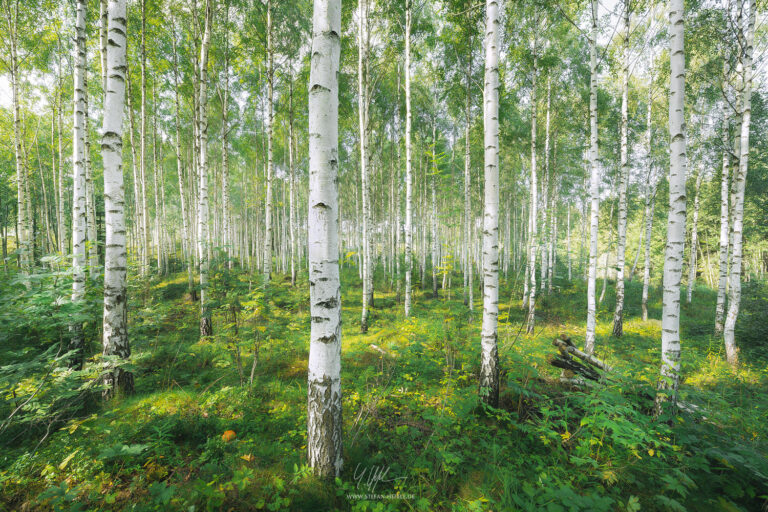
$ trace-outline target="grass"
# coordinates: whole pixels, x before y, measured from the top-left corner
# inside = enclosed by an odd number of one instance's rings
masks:
[[[185,273],[150,282],[132,282],[129,323],[137,394],[105,404],[83,403],[40,444],[42,422],[33,423],[25,436],[0,435],[0,510],[332,510],[760,510],[767,502],[768,370],[761,339],[749,331],[738,331],[744,365],[734,371],[723,360],[722,342],[711,335],[715,297],[711,290],[697,286],[694,304],[682,306],[683,372],[680,398],[699,407],[699,414],[680,413],[656,420],[650,414],[660,358],[660,291],[651,292],[650,321],[640,321],[640,282],[628,282],[624,337],[612,338],[612,284],[598,313],[597,356],[617,368],[613,381],[581,391],[566,389],[557,382],[560,371],[547,364],[555,335],[566,333],[583,346],[586,297],[583,283],[556,280],[557,291],[539,296],[536,333],[525,335],[518,292],[502,286],[499,333],[502,380],[500,409],[482,408],[476,399],[480,354],[481,292],[471,314],[463,304],[460,288],[437,300],[417,287],[412,318],[405,319],[394,291],[379,282],[369,333],[359,334],[360,284],[355,270],[344,270],[342,369],[345,469],[341,479],[319,482],[304,465],[306,449],[306,384],[309,314],[305,279],[295,289],[278,277],[266,298],[247,275],[220,269],[213,280],[214,336],[201,342],[198,335],[198,304],[187,297]],[[766,288],[756,288],[744,301],[748,328],[761,316]],[[6,330],[16,350],[31,340],[19,336],[20,326]],[[10,350],[1,354],[0,364],[13,364],[22,357]],[[257,344],[258,355],[252,387],[248,382]],[[52,343],[40,336],[33,345],[41,350]],[[227,443],[221,436],[230,429],[237,436]],[[381,482],[370,478],[378,469]]]

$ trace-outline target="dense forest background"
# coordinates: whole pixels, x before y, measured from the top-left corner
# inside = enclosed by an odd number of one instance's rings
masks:
[[[455,0],[252,0],[0,0],[0,506],[0,510],[761,510],[768,508],[768,323],[768,176],[765,3],[752,0],[508,2]],[[323,336],[317,332],[319,306],[339,319]],[[337,272],[316,258],[320,247],[338,258]],[[337,149],[326,168],[318,164],[325,143]],[[319,222],[317,205],[339,214],[337,221]]]

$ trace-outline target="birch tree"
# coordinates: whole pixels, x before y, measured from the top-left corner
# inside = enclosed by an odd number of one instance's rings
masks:
[[[272,240],[273,236],[272,215],[272,190],[274,169],[273,154],[273,125],[274,103],[274,59],[272,25],[272,0],[267,0],[266,12],[267,16],[266,36],[267,40],[267,77],[268,81],[267,102],[267,166],[265,212],[265,236],[263,252],[263,283],[265,288],[269,285],[272,269]]]
[[[103,333],[103,355],[127,359],[131,355],[127,326],[126,270],[127,266],[124,189],[122,163],[122,132],[126,75],[126,0],[109,0],[107,10],[108,14],[107,75],[102,134],[102,153],[104,164],[104,189],[106,234],[105,255]],[[133,374],[117,367],[105,372],[105,383],[107,387],[104,394],[107,399],[117,392],[131,393],[133,389]]]
[[[741,273],[742,275],[744,198],[749,156],[753,52],[756,10],[756,0],[742,0],[741,12],[748,10],[746,17],[746,30],[739,26],[738,30],[744,30],[745,35],[740,38],[743,53],[742,72],[740,144],[739,151],[739,164],[731,185],[732,189],[732,226],[731,230],[733,239],[730,274],[728,309],[724,327],[724,337],[727,359],[730,364],[734,367],[738,365],[738,350],[735,340],[735,327],[739,312],[741,297]]]
[[[340,60],[341,0],[314,0],[312,46],[309,85],[309,174],[308,237],[311,323],[308,382],[307,448],[309,465],[319,475],[327,477],[339,476],[342,468],[342,408],[340,375],[341,353],[341,300],[338,255],[338,190],[337,185],[338,165],[338,77]]]
[[[208,127],[207,112],[207,73],[212,13],[212,0],[206,0],[203,38],[200,46],[199,67],[199,84],[198,117],[197,121],[200,145],[199,149],[198,168],[199,189],[198,194],[198,237],[197,241],[200,283],[200,305],[201,309],[200,324],[200,333],[201,337],[212,335],[211,313],[207,302],[208,272],[209,259],[208,242],[209,205],[208,190],[208,140],[207,131]]]
[[[720,219],[719,242],[719,264],[718,287],[715,318],[715,336],[723,335],[725,312],[725,304],[728,273],[729,235],[729,189],[730,157],[728,147],[728,135],[729,128],[727,119],[725,118],[723,132],[723,145],[722,170],[720,188]]]
[[[670,64],[669,115],[670,170],[669,179],[669,206],[663,280],[661,371],[661,378],[659,382],[659,391],[656,398],[657,412],[661,411],[663,402],[670,397],[675,404],[680,372],[680,336],[679,325],[680,303],[680,290],[686,230],[686,137],[684,111],[685,87],[684,22],[684,9],[683,0],[670,0],[669,7]]]
[[[534,34],[533,51],[533,62],[531,96],[531,160],[530,183],[529,234],[528,269],[528,293],[527,333],[533,333],[535,326],[536,280],[536,254],[538,250],[538,234],[537,229],[538,203],[537,164],[537,146],[536,142],[537,132],[537,99],[536,88],[538,67],[537,52],[537,36]],[[534,31],[538,29],[538,17],[537,17]]]
[[[363,278],[361,328],[361,332],[366,333],[368,329],[369,304],[372,293],[372,271],[370,231],[371,217],[368,145],[368,74],[368,4],[367,0],[360,0],[358,6],[358,109],[360,164],[362,207],[362,250]]]
[[[598,4],[597,0],[591,0],[591,15],[592,25],[589,42],[590,48],[590,139],[589,156],[590,178],[590,237],[588,271],[588,287],[587,294],[588,304],[585,346],[585,351],[589,354],[594,353],[595,343],[596,311],[596,284],[598,236],[599,200],[598,136],[597,109],[597,41],[598,29],[597,22]]]
[[[497,0],[486,0],[484,105],[484,178],[483,263],[484,284],[483,289],[483,313],[481,341],[482,349],[482,357],[480,379],[480,397],[486,403],[494,407],[498,406],[499,382],[499,367],[497,343],[499,268],[498,232],[499,198],[499,49],[499,6]]]
[[[623,316],[625,293],[624,273],[627,232],[627,192],[629,176],[628,139],[628,109],[630,50],[629,46],[630,28],[630,0],[625,0],[623,20],[624,27],[622,70],[622,89],[620,138],[621,138],[619,188],[618,224],[617,229],[618,234],[616,272],[616,302],[613,323],[613,335],[620,338],[623,334]]]
[[[700,190],[704,174],[700,169],[697,174],[695,189],[693,218],[691,228],[691,248],[689,256],[688,280],[687,287],[686,301],[689,305],[692,300],[692,296],[696,278],[697,264],[698,232],[698,227],[700,200]]]
[[[81,306],[85,292],[86,238],[86,169],[85,132],[87,128],[85,124],[85,111],[87,107],[85,97],[86,50],[86,27],[87,5],[85,0],[77,0],[75,9],[74,79],[73,134],[73,207],[72,227],[73,253],[72,271],[73,275],[72,302],[75,306]],[[82,332],[82,325],[75,323],[70,326],[71,336],[69,349],[76,352],[70,360],[70,366],[78,369],[82,367],[84,339]]]
[[[405,142],[406,164],[405,235],[405,289],[404,310],[405,318],[410,316],[412,296],[411,283],[412,275],[413,227],[413,187],[411,133],[412,114],[411,107],[411,67],[410,63],[412,8],[412,0],[405,0],[405,90],[406,112]]]

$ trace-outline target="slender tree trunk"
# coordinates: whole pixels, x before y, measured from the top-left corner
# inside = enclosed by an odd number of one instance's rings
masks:
[[[591,0],[591,15],[592,25],[590,37],[590,146],[589,153],[590,175],[590,236],[588,274],[588,289],[587,294],[588,306],[585,345],[585,352],[591,355],[594,351],[595,343],[596,313],[596,285],[598,238],[599,198],[598,135],[597,110],[597,54],[596,41],[598,33],[597,18],[598,4],[597,0]]]
[[[720,221],[719,246],[719,267],[718,290],[716,306],[715,325],[715,335],[719,336],[723,334],[724,325],[726,294],[726,289],[728,274],[729,226],[729,176],[730,164],[728,151],[726,148],[723,153],[722,173],[721,180]],[[727,145],[727,136],[728,128],[727,123],[724,129],[724,141]]]
[[[293,98],[293,71],[291,68],[291,75],[289,85],[289,174],[290,185],[289,195],[290,248],[290,261],[291,283],[292,287],[296,285],[297,269],[297,264],[296,260],[297,254],[296,186],[294,163],[295,156],[294,123]]]
[[[18,13],[19,1],[5,4],[8,33],[10,44],[11,61],[10,65],[13,109],[14,151],[16,167],[17,195],[17,211],[16,238],[17,248],[20,252],[19,265],[24,273],[28,273],[30,265],[28,237],[29,229],[29,220],[26,215],[26,198],[25,194],[26,180],[26,165],[22,156],[21,126],[19,88],[19,62],[17,45],[18,41]],[[59,230],[59,239],[61,242],[63,235],[63,214],[60,214],[62,220],[58,222]],[[61,186],[61,179],[58,186]]]
[[[412,296],[411,284],[412,276],[413,227],[412,223],[413,211],[413,190],[411,132],[412,115],[411,108],[411,79],[410,58],[412,5],[411,0],[405,0],[405,83],[406,117],[405,140],[406,164],[405,246],[405,296],[404,311],[405,317],[410,317]]]
[[[142,236],[141,243],[143,246],[141,270],[141,275],[146,276],[149,270],[150,250],[149,216],[147,207],[146,172],[146,127],[147,123],[146,118],[146,0],[141,0],[141,38],[140,45],[141,73],[140,138],[140,159],[139,172],[140,170],[141,208]]]
[[[438,171],[436,157],[436,124],[433,119],[432,150],[432,170],[430,178],[431,198],[431,208],[432,212],[431,216],[432,266],[432,292],[433,298],[438,298],[439,249],[438,228],[436,189],[436,184]]]
[[[616,267],[616,302],[613,323],[613,336],[618,337],[623,336],[623,317],[625,294],[624,272],[627,232],[627,192],[629,176],[628,139],[628,108],[630,52],[629,48],[630,26],[630,0],[625,0],[624,11],[624,36],[622,72],[621,137],[621,143],[619,192],[617,256]]]
[[[201,307],[200,326],[200,333],[201,337],[212,335],[211,313],[207,302],[208,272],[208,239],[209,210],[208,191],[208,172],[207,151],[208,147],[207,132],[208,127],[207,114],[207,79],[208,53],[210,38],[212,11],[212,0],[206,0],[204,33],[200,48],[199,65],[199,71],[198,132],[200,140],[198,170],[199,187],[198,198],[198,238],[197,242],[198,250],[200,285],[200,303]]]
[[[686,140],[684,110],[685,76],[684,35],[684,11],[683,0],[670,0],[669,10],[670,59],[669,120],[670,160],[669,191],[669,207],[663,281],[662,332],[662,355],[661,376],[657,398],[657,412],[661,412],[663,402],[671,397],[673,405],[676,400],[680,368],[680,334],[679,330],[680,290],[685,241],[686,193]]]
[[[64,107],[63,102],[63,74],[61,60],[62,49],[59,41],[58,50],[58,87],[57,96],[58,102],[57,119],[58,159],[58,222],[59,244],[59,250],[62,255],[68,254],[68,243],[66,233],[66,201],[64,181],[63,148],[63,116],[62,112]],[[21,247],[26,247],[23,243]]]
[[[73,141],[73,219],[72,224],[73,256],[72,271],[73,275],[72,302],[75,307],[81,307],[85,293],[86,237],[86,223],[87,219],[86,202],[86,188],[85,115],[86,105],[84,76],[86,72],[86,27],[87,5],[85,0],[77,0],[75,7],[75,25],[74,70]],[[84,341],[82,330],[82,324],[75,322],[70,325],[70,336],[69,351],[75,351],[69,361],[70,367],[82,369]]]
[[[95,192],[92,173],[92,167],[90,147],[90,126],[88,86],[87,75],[87,62],[83,79],[84,102],[85,106],[84,111],[84,126],[85,172],[87,233],[88,247],[88,263],[90,279],[95,282],[99,277],[99,267],[97,226],[97,222],[95,204]]]
[[[572,269],[571,246],[571,206],[567,204],[567,238],[566,240],[567,262],[568,282],[572,281]]]
[[[224,85],[222,101],[222,216],[223,226],[221,232],[223,237],[222,244],[224,245],[227,257],[227,265],[230,270],[233,268],[233,247],[232,230],[230,214],[230,181],[229,158],[229,143],[228,139],[229,131],[228,115],[229,103],[229,0],[225,4],[225,24],[224,47]],[[293,168],[291,159],[291,179],[293,179]]]
[[[530,194],[529,251],[528,262],[529,278],[528,282],[529,286],[527,326],[527,333],[534,333],[535,324],[536,284],[536,253],[538,249],[538,234],[537,227],[538,205],[537,154],[537,146],[536,142],[537,132],[537,97],[536,90],[538,65],[537,54],[537,41],[534,35],[532,84],[531,93],[531,161]]]
[[[272,240],[273,236],[272,215],[272,184],[274,171],[273,154],[273,127],[274,105],[274,65],[272,23],[272,0],[267,0],[267,54],[268,94],[267,101],[268,105],[267,118],[267,167],[265,213],[265,231],[263,267],[263,281],[265,289],[269,284],[272,270]]]
[[[545,138],[544,161],[544,169],[542,175],[541,214],[542,220],[539,241],[541,258],[540,271],[540,291],[544,292],[546,288],[549,272],[548,249],[547,249],[549,238],[551,231],[551,215],[549,215],[552,204],[550,194],[550,128],[551,84],[549,77],[547,79],[547,100],[545,118]]]
[[[366,73],[367,69],[367,23],[368,9],[366,0],[359,0],[358,27],[358,105],[360,160],[362,211],[362,274],[363,280],[361,326],[361,332],[366,333],[368,329],[369,304],[372,283],[371,276],[372,266],[370,244],[370,189],[368,164],[369,164],[367,135],[368,125],[368,81]]]
[[[738,350],[735,340],[735,327],[739,312],[741,297],[741,283],[743,248],[742,243],[743,231],[744,195],[748,168],[751,110],[751,104],[753,53],[753,46],[756,11],[756,0],[743,0],[744,9],[749,2],[749,12],[747,16],[746,34],[744,38],[743,63],[742,69],[743,75],[742,86],[739,167],[733,177],[732,188],[732,200],[733,219],[732,224],[733,248],[731,260],[730,281],[728,308],[724,329],[724,336],[726,352],[728,361],[734,367],[738,365]]]
[[[178,62],[175,26],[175,19],[172,20],[173,32],[172,36],[173,48],[174,84],[175,112],[175,146],[177,166],[177,173],[179,188],[183,235],[183,251],[186,246],[186,254],[182,254],[187,258],[188,291],[194,300],[195,296],[193,270],[194,263],[192,254],[194,250],[193,248],[189,217],[187,198],[183,167],[181,144],[180,126],[181,122],[180,117],[179,84]]]
[[[122,359],[129,359],[131,352],[128,338],[127,319],[126,271],[127,264],[122,161],[122,132],[125,91],[126,57],[126,0],[109,0],[108,9],[107,83],[105,98],[102,143],[102,152],[104,163],[104,186],[106,234],[105,255],[103,334],[103,352],[105,356],[116,356]],[[109,398],[117,392],[128,393],[133,392],[133,374],[120,368],[115,368],[106,374],[105,381],[107,388],[104,392],[105,398]]]
[[[481,338],[482,354],[480,378],[480,397],[486,403],[494,407],[498,407],[499,381],[499,364],[497,343],[499,268],[498,253],[499,175],[499,122],[498,118],[499,104],[499,8],[497,0],[486,0],[485,70],[484,99],[484,158],[485,170],[483,240],[483,314]]]
[[[468,63],[466,78],[465,134],[465,155],[464,178],[464,247],[465,255],[463,276],[464,278],[464,304],[469,306],[469,310],[472,311],[474,306],[473,287],[473,266],[471,244],[472,222],[473,220],[471,206],[471,163],[470,140],[471,116],[471,86],[472,64],[472,39],[470,36],[469,40]]]
[[[155,233],[154,242],[156,253],[157,274],[161,275],[163,271],[163,243],[161,213],[158,176],[163,170],[158,169],[157,152],[157,107],[154,82],[153,81],[152,96],[152,123],[153,121],[152,134],[153,170],[154,219],[154,225]],[[163,180],[161,175],[160,180]]]
[[[340,375],[341,355],[341,300],[338,257],[338,190],[337,185],[338,163],[338,79],[340,55],[341,0],[314,0],[313,33],[309,90],[309,165],[310,169],[308,227],[311,323],[308,381],[308,426],[307,442],[309,466],[319,475],[326,477],[340,476],[342,467],[342,408]]]
[[[647,322],[648,316],[647,304],[650,281],[650,271],[651,261],[650,256],[652,228],[653,224],[655,210],[656,188],[656,179],[653,166],[652,147],[652,108],[653,102],[652,91],[653,77],[651,76],[649,80],[647,104],[646,126],[647,142],[647,153],[646,157],[647,173],[647,181],[644,213],[645,225],[645,249],[642,300],[642,320]]]
[[[696,181],[693,217],[691,231],[691,248],[689,256],[689,268],[686,301],[689,305],[692,300],[692,296],[696,278],[698,249],[698,223],[700,200],[700,189],[704,172],[699,170]]]

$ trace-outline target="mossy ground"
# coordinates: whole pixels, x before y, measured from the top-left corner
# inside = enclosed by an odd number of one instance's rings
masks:
[[[333,482],[318,481],[305,466],[306,384],[309,318],[306,280],[293,289],[283,277],[274,279],[267,298],[260,291],[258,277],[221,270],[213,282],[214,337],[198,340],[198,304],[186,294],[186,273],[131,285],[130,321],[136,386],[135,395],[85,407],[77,417],[61,424],[41,444],[38,432],[4,443],[0,464],[0,510],[551,510],[760,510],[768,501],[767,425],[768,421],[768,372],[763,345],[741,329],[743,366],[733,371],[724,361],[721,339],[711,336],[715,294],[698,286],[693,304],[682,304],[683,400],[699,407],[697,414],[680,413],[655,420],[651,414],[660,356],[660,292],[651,292],[650,321],[640,320],[640,282],[629,281],[623,338],[612,338],[612,283],[598,314],[597,356],[617,368],[612,381],[577,392],[558,384],[559,371],[547,364],[553,337],[566,332],[578,346],[583,345],[586,305],[584,284],[557,279],[554,292],[539,294],[536,333],[526,335],[518,292],[502,286],[499,337],[502,383],[500,409],[478,406],[479,337],[482,309],[480,292],[471,314],[463,304],[461,289],[445,290],[435,299],[417,284],[412,318],[406,319],[390,285],[379,281],[368,334],[359,334],[360,286],[355,270],[344,270],[342,375],[344,418],[345,471]],[[755,322],[765,304],[765,288],[755,284],[753,301],[745,300],[745,322]],[[252,386],[249,382],[256,344],[258,355]],[[225,443],[221,434],[232,429],[237,438]],[[383,475],[379,482],[369,477],[378,469]]]

